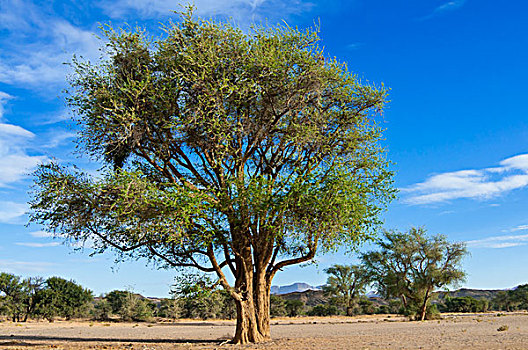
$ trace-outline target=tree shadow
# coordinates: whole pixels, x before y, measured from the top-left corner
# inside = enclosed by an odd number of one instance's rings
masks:
[[[0,342],[0,348],[2,349],[6,347],[10,347],[14,346],[19,347],[28,347],[42,345],[42,344],[29,343],[20,341],[8,341],[6,342]]]
[[[165,343],[184,344],[188,343],[193,344],[219,344],[229,339],[226,338],[220,338],[212,340],[204,339],[152,339],[118,338],[90,337],[74,337],[52,336],[28,335],[0,335],[0,349],[4,346],[35,346],[43,344],[27,343],[26,342],[32,341],[75,342],[91,342],[114,343],[146,343],[150,344],[155,343]]]

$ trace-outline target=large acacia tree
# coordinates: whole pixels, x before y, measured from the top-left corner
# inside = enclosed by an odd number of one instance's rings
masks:
[[[237,324],[234,342],[241,343],[265,341],[270,338],[269,313],[270,285],[276,273],[287,266],[311,261],[318,251],[324,251],[340,245],[354,246],[370,235],[378,222],[378,215],[393,195],[391,174],[379,143],[382,134],[374,119],[381,111],[386,98],[386,90],[359,81],[344,65],[325,55],[319,45],[316,30],[301,31],[285,26],[274,28],[255,28],[249,34],[227,24],[194,19],[191,10],[183,14],[179,22],[167,24],[163,37],[153,40],[142,30],[108,30],[103,58],[97,64],[73,59],[74,72],[67,99],[80,126],[79,150],[103,163],[102,176],[93,178],[78,169],[55,163],[43,165],[37,170],[31,218],[58,236],[71,241],[89,241],[96,254],[112,248],[122,257],[145,258],[165,268],[190,267],[215,274],[237,304]]]

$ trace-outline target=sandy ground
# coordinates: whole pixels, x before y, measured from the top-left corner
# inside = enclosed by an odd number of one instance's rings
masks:
[[[180,321],[176,323],[136,323],[54,322],[34,322],[23,324],[16,324],[9,322],[0,322],[0,349],[62,349],[69,350],[92,349],[132,349],[136,350],[199,349],[271,349],[275,350],[328,349],[528,349],[528,314],[488,314],[484,315],[448,315],[439,321],[409,322],[394,316],[367,316],[355,318],[336,317],[332,318],[299,318],[272,320],[272,341],[264,344],[241,346],[224,344],[234,333],[234,323],[230,321]],[[500,326],[508,326],[506,331],[497,331]]]

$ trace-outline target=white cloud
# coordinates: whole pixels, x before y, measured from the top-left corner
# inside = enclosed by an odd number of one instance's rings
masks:
[[[44,238],[53,237],[53,233],[48,232],[44,231],[40,230],[42,231],[36,231],[28,233],[33,237],[40,238]]]
[[[525,245],[528,243],[528,234],[523,235],[512,235],[498,236],[490,237],[479,240],[474,240],[466,241],[467,246],[473,248],[490,248],[495,249],[506,248]]]
[[[8,223],[6,224],[21,223],[21,217],[26,213],[28,209],[27,204],[23,203],[19,203],[8,201],[0,201],[0,223]]]
[[[1,123],[0,124],[0,133],[3,137],[7,137],[12,136],[19,137],[32,138],[36,135],[31,132],[19,126],[11,124]]]
[[[461,198],[478,199],[487,199],[501,195],[510,191],[528,186],[528,154],[524,154],[506,159],[500,162],[500,167],[464,170],[433,175],[423,182],[402,189],[402,193],[407,195],[403,202],[415,205],[437,203]]]
[[[63,64],[69,62],[74,53],[89,58],[94,58],[98,55],[99,41],[91,32],[74,26],[66,20],[48,14],[32,2],[24,1],[6,0],[0,14],[0,28],[4,28],[6,33],[0,41],[3,49],[0,53],[0,82],[25,87],[30,87],[40,89],[49,89],[49,84],[64,84],[68,67]]]
[[[511,229],[510,232],[514,232],[524,230],[528,230],[528,225],[520,225],[516,227]]]
[[[17,242],[16,245],[21,246],[36,248],[53,247],[60,245],[60,243],[58,242],[43,243],[27,242]]]

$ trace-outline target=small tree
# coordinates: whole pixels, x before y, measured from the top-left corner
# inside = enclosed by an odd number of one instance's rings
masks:
[[[282,317],[287,315],[286,305],[286,301],[281,297],[277,295],[272,294],[270,298],[270,315],[273,317]]]
[[[27,308],[29,297],[26,281],[22,280],[20,277],[13,274],[5,273],[0,273],[0,296],[4,312],[9,314],[13,322],[19,322],[25,319],[25,315]]]
[[[305,305],[303,301],[295,299],[285,300],[285,308],[288,316],[291,317],[295,317],[300,315],[301,314],[303,310]]]
[[[92,292],[75,283],[59,277],[50,277],[45,282],[45,287],[39,291],[39,300],[38,313],[51,321],[58,316],[70,319],[74,317],[81,316],[88,305],[93,299]]]
[[[106,294],[104,298],[108,303],[111,309],[111,313],[115,315],[121,315],[122,311],[126,307],[127,300],[130,300],[129,296],[132,292],[120,290],[114,290]]]
[[[191,10],[183,14],[181,21],[167,25],[165,35],[156,41],[142,31],[107,31],[106,56],[97,64],[73,60],[74,73],[68,99],[80,127],[79,150],[103,163],[103,176],[94,179],[87,174],[55,163],[44,165],[37,169],[31,219],[66,240],[83,242],[89,239],[96,254],[112,248],[123,255],[147,259],[167,268],[188,267],[214,273],[236,304],[237,320],[234,343],[260,342],[270,339],[270,287],[276,273],[288,266],[311,261],[317,252],[335,249],[339,245],[355,246],[372,234],[379,221],[378,216],[393,196],[392,176],[379,143],[381,132],[373,117],[382,111],[387,90],[364,83],[348,72],[346,66],[322,52],[316,31],[302,31],[286,26],[275,28],[256,28],[248,34],[225,23],[195,20]],[[232,274],[234,283],[230,284],[225,272]]]
[[[93,311],[93,317],[95,320],[102,321],[106,321],[110,320],[110,316],[112,313],[112,307],[108,301],[104,298],[98,299],[95,303]]]
[[[406,233],[394,231],[386,231],[383,238],[377,240],[380,250],[364,253],[362,257],[363,263],[370,277],[377,286],[379,292],[387,298],[400,297],[406,311],[416,315],[417,320],[424,320],[434,289],[452,285],[464,280],[465,274],[460,267],[461,262],[467,251],[464,243],[449,243],[445,236],[437,235],[430,238],[426,236],[426,231],[422,228],[412,228]]]
[[[348,266],[336,264],[324,270],[329,276],[323,289],[326,294],[334,298],[338,304],[344,307],[347,316],[350,316],[354,314],[354,309],[361,293],[364,293],[366,285],[368,284],[367,273],[360,265],[350,265]]]
[[[109,308],[113,315],[117,315],[122,321],[149,321],[153,316],[154,312],[150,301],[137,294],[130,291],[114,290],[107,294],[104,299],[108,305],[107,307],[104,303],[100,303],[101,312],[102,312],[106,312]],[[106,315],[102,313],[102,317]]]
[[[180,300],[176,298],[170,298],[168,299],[162,299],[161,303],[160,303],[158,311],[157,316],[170,319],[174,321],[180,317],[182,312],[182,308]]]

